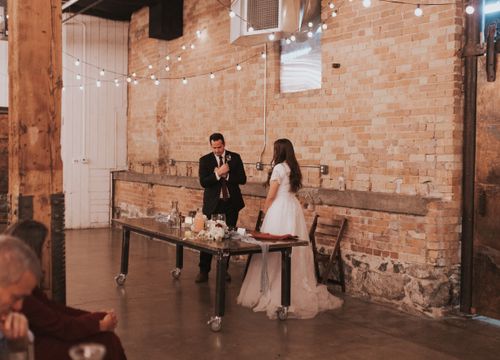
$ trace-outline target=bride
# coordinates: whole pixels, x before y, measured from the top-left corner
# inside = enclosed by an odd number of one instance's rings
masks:
[[[264,207],[266,214],[261,228],[262,232],[278,235],[292,234],[303,240],[309,240],[307,228],[301,206],[295,194],[302,187],[302,175],[294,151],[292,143],[287,139],[278,139],[274,144],[273,164],[275,165],[268,179],[269,188]],[[342,305],[342,300],[330,294],[325,285],[318,285],[314,273],[314,263],[311,245],[294,247],[292,252],[291,289],[291,305],[288,310],[289,317],[303,319],[311,318],[321,311],[338,308]],[[281,252],[272,252],[267,255],[267,263],[268,285],[261,291],[262,255],[253,256],[237,300],[238,304],[251,308],[255,311],[266,311],[268,318],[276,318],[276,312],[281,306]]]

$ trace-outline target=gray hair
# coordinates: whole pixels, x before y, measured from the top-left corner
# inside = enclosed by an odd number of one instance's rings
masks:
[[[18,282],[26,271],[32,272],[38,282],[41,277],[41,269],[39,260],[33,251],[19,239],[12,236],[4,235],[0,235],[0,287],[6,287]]]

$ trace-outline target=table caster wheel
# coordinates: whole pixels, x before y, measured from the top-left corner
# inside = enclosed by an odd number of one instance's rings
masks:
[[[221,330],[222,324],[222,318],[218,316],[213,316],[215,317],[211,317],[207,324],[209,325],[212,331],[217,332]]]
[[[121,273],[115,277],[116,284],[120,286],[124,284],[126,280],[126,274]]]
[[[278,309],[277,314],[278,318],[283,321],[287,319],[288,315],[288,307],[282,307]]]
[[[179,278],[181,274],[181,270],[180,268],[176,268],[170,271],[171,274],[174,279],[179,279]]]

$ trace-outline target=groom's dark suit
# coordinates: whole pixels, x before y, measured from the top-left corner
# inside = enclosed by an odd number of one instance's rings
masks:
[[[229,175],[226,183],[229,195],[229,198],[225,201],[221,198],[222,184],[223,179],[218,180],[214,171],[215,168],[219,166],[217,159],[213,152],[205,155],[199,159],[199,178],[201,186],[204,188],[203,205],[203,214],[210,218],[213,213],[226,213],[226,224],[235,228],[239,211],[245,206],[239,186],[246,183],[246,176],[242,160],[239,154],[225,150],[225,158],[224,162],[228,164],[230,168]],[[202,252],[200,254],[200,272],[208,273],[210,271],[212,255]]]

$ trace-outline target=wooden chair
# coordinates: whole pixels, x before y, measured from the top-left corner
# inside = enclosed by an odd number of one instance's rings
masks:
[[[254,230],[259,232],[263,221],[264,216],[264,212],[261,210],[259,210],[258,216],[256,222]],[[249,254],[247,258],[247,263],[246,261],[245,269],[243,275],[242,280],[244,280],[246,276],[250,262],[252,258],[252,254]]]
[[[343,264],[341,254],[340,244],[346,225],[347,219],[344,217],[334,218],[336,219],[321,218],[317,214],[314,218],[309,234],[314,256],[315,271],[318,282],[325,284],[330,283],[336,284],[341,286],[343,292],[345,292],[345,282]],[[322,244],[326,245],[332,249],[330,253],[318,250],[318,244]]]

